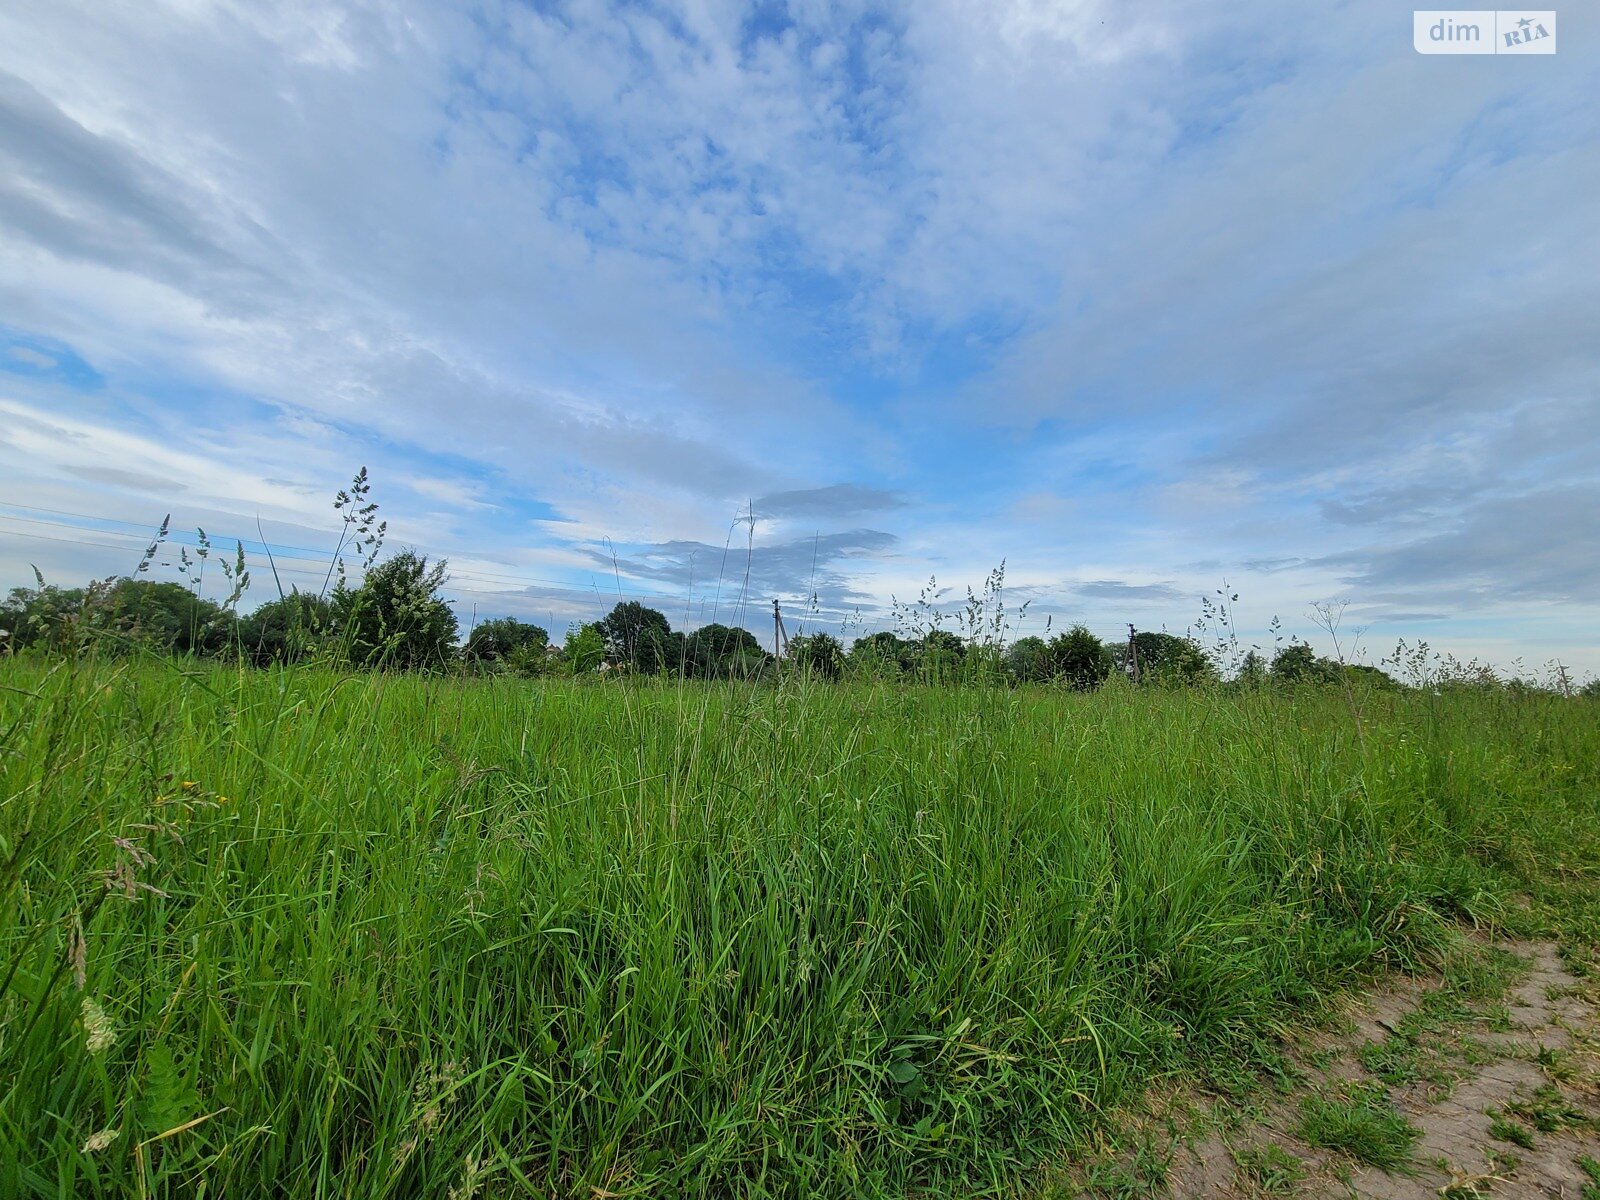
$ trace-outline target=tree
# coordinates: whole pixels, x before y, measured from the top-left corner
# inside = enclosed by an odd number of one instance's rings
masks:
[[[946,682],[954,679],[964,659],[967,648],[965,644],[957,635],[945,630],[934,629],[925,634],[917,651],[917,665],[924,678],[933,682]]]
[[[1188,686],[1198,685],[1215,680],[1215,670],[1194,640],[1162,632],[1138,632],[1133,640],[1140,682]]]
[[[604,663],[606,654],[606,641],[598,623],[588,623],[581,625],[569,626],[563,648],[563,657],[571,674],[578,675],[592,673]]]
[[[328,643],[333,631],[333,608],[330,602],[318,596],[296,590],[276,600],[266,602],[239,621],[239,639],[242,652],[258,665],[299,660],[315,652]]]
[[[1318,684],[1333,683],[1339,680],[1341,669],[1338,663],[1330,659],[1318,657],[1310,645],[1296,640],[1278,649],[1273,658],[1270,669],[1273,680],[1291,684]]]
[[[525,659],[532,653],[542,656],[550,641],[548,631],[539,626],[523,622],[510,616],[483,622],[472,629],[462,653],[468,660],[480,662],[501,662],[519,654]]]
[[[164,653],[215,654],[229,646],[235,619],[230,611],[177,582],[111,577],[73,590],[41,584],[38,588],[13,588],[0,606],[0,628],[8,631],[4,643],[16,651],[33,645],[52,650],[72,649],[92,639],[110,650],[135,646]]]
[[[635,669],[651,673],[659,671],[669,664],[671,645],[669,637],[671,630],[665,615],[636,601],[619,602],[598,624],[608,652]]]
[[[838,640],[825,632],[792,638],[788,645],[789,658],[796,668],[805,674],[827,679],[836,679],[841,674],[845,660],[844,650]]]
[[[855,640],[848,653],[848,662],[852,669],[862,674],[876,677],[893,676],[912,668],[915,660],[915,645],[889,631],[880,631]]]
[[[1345,676],[1353,683],[1361,683],[1383,690],[1398,690],[1400,686],[1399,682],[1381,668],[1363,663],[1354,663],[1340,664],[1334,663],[1335,667],[1342,670]]]
[[[757,674],[766,663],[767,657],[754,636],[746,629],[711,623],[697,629],[685,636],[683,662],[685,673],[698,678],[744,678]]]
[[[62,589],[42,582],[38,588],[17,587],[10,590],[5,600],[0,602],[0,629],[5,631],[4,646],[13,652],[34,646],[54,650],[65,648],[75,636],[75,622],[82,609],[85,597],[85,589]]]
[[[430,568],[426,557],[406,550],[370,568],[359,588],[350,589],[342,581],[334,593],[332,604],[338,630],[350,661],[358,666],[410,669],[441,666],[452,656],[458,623],[450,605],[436,594],[446,581],[446,563],[443,559]]]
[[[1028,636],[1018,639],[1008,650],[1006,656],[1007,668],[1013,677],[1022,682],[1046,682],[1052,678],[1054,669],[1049,647],[1041,637]]]
[[[1252,649],[1243,656],[1235,682],[1245,688],[1258,688],[1265,684],[1268,676],[1268,665],[1266,660],[1256,649]]]
[[[78,618],[83,630],[107,633],[117,642],[135,644],[149,649],[180,654],[205,654],[218,652],[228,644],[233,618],[219,604],[197,595],[179,583],[120,578],[88,588]]]
[[[1108,678],[1115,666],[1110,650],[1082,624],[1077,624],[1067,631],[1051,639],[1048,648],[1053,674],[1076,691],[1094,691]]]
[[[669,629],[664,630],[654,626],[647,626],[639,632],[633,660],[634,668],[646,674],[660,674],[684,669],[686,649],[684,635]]]

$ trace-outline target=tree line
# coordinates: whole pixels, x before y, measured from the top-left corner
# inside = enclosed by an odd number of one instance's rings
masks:
[[[790,638],[780,658],[765,650],[748,629],[716,623],[676,632],[663,612],[634,601],[621,601],[601,620],[571,626],[558,644],[544,627],[507,616],[475,624],[462,633],[455,611],[440,593],[446,581],[446,565],[405,550],[371,566],[357,586],[340,579],[328,595],[291,591],[243,615],[181,582],[116,577],[71,589],[44,584],[13,588],[0,604],[0,643],[8,653],[77,653],[90,648],[239,659],[256,666],[309,661],[361,669],[467,671],[528,676],[621,673],[703,679],[757,679],[789,668],[820,679],[860,677],[942,683],[969,681],[1051,684],[1087,693],[1114,677],[1166,686],[1200,686],[1223,681],[1223,671],[1192,637],[1152,631],[1138,632],[1125,642],[1108,643],[1080,624],[1048,638],[1028,635],[1012,642],[966,637],[940,627],[874,632],[849,644],[826,632]],[[1296,640],[1278,648],[1270,659],[1251,649],[1229,677],[1236,684],[1333,684],[1353,676],[1384,687],[1399,685],[1376,667],[1338,663]]]
[[[893,605],[896,628],[855,638],[849,646],[827,632],[795,636],[775,656],[744,628],[716,623],[676,632],[663,612],[634,601],[621,601],[601,620],[571,625],[558,645],[544,627],[508,617],[471,624],[463,640],[456,612],[442,595],[447,566],[409,549],[379,561],[386,532],[364,466],[332,501],[343,526],[320,591],[283,590],[269,546],[266,552],[279,595],[244,615],[236,607],[251,582],[242,544],[219,564],[230,593],[220,602],[203,595],[204,572],[213,550],[204,530],[196,530],[195,555],[180,547],[176,582],[144,578],[167,538],[170,520],[163,521],[133,575],[107,578],[72,589],[50,585],[35,571],[36,587],[13,587],[0,605],[0,654],[152,651],[165,654],[229,658],[259,666],[310,661],[343,668],[560,675],[619,673],[703,679],[757,679],[790,670],[815,678],[900,678],[931,683],[971,682],[1051,684],[1087,693],[1115,678],[1164,686],[1239,685],[1502,686],[1493,668],[1401,642],[1386,664],[1396,673],[1321,655],[1299,640],[1276,644],[1270,658],[1237,642],[1226,588],[1204,601],[1198,628],[1224,631],[1208,652],[1194,636],[1131,629],[1127,641],[1105,642],[1080,623],[1050,637],[1007,638],[1003,563],[954,618],[962,633],[946,628],[933,580],[915,603]],[[1563,668],[1552,690],[1600,699],[1600,679],[1574,690]],[[361,562],[362,580],[353,586],[344,575],[346,555]],[[1318,606],[1325,629],[1337,626]],[[1504,686],[1538,686],[1514,679]]]

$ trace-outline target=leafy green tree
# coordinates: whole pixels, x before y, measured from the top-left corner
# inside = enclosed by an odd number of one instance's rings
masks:
[[[1342,669],[1346,676],[1353,682],[1384,690],[1398,690],[1401,686],[1396,679],[1380,668],[1365,663],[1350,663],[1341,665],[1334,662],[1335,669]]]
[[[1258,688],[1264,685],[1268,677],[1268,665],[1266,659],[1257,651],[1253,649],[1246,653],[1241,661],[1235,682],[1242,687],[1251,688]]]
[[[542,656],[550,641],[548,631],[539,626],[521,621],[511,616],[484,622],[474,627],[468,637],[464,650],[464,657],[471,661],[493,663],[508,659],[521,650],[525,660],[530,652]]]
[[[42,583],[36,588],[12,588],[4,601],[0,601],[0,629],[5,631],[4,646],[14,652],[33,647],[54,650],[64,649],[76,635],[76,621],[83,608],[86,593],[83,588],[64,589]]]
[[[746,629],[711,623],[685,635],[683,664],[686,674],[701,678],[747,678],[756,674],[765,666],[767,657],[754,636]]]
[[[684,671],[686,652],[684,634],[651,625],[639,631],[632,664],[636,670],[646,674],[657,674]]]
[[[1293,684],[1322,684],[1338,682],[1341,666],[1333,660],[1318,657],[1310,645],[1296,640],[1278,649],[1273,658],[1270,669],[1272,678],[1277,682]]]
[[[1006,655],[1007,668],[1012,676],[1022,682],[1048,682],[1054,674],[1054,666],[1048,645],[1041,637],[1028,636],[1020,639],[1010,646]]]
[[[847,657],[851,669],[860,674],[872,677],[894,676],[913,668],[916,657],[916,645],[889,631],[880,631],[854,640]]]
[[[219,653],[231,644],[236,621],[231,611],[177,582],[114,577],[81,588],[63,589],[48,585],[12,589],[0,607],[0,627],[9,632],[5,642],[15,650],[36,646],[54,650],[70,649],[92,641],[107,651],[137,647],[168,653],[203,655]]]
[[[960,637],[946,630],[934,629],[926,633],[917,649],[916,658],[917,669],[925,680],[938,683],[949,682],[959,678],[961,666],[966,655],[967,647]]]
[[[563,659],[572,674],[581,675],[595,672],[606,660],[606,639],[598,623],[569,626],[563,648]]]
[[[1138,632],[1133,640],[1140,682],[1163,684],[1171,686],[1194,686],[1214,681],[1215,670],[1198,645],[1191,639],[1162,632]]]
[[[215,602],[199,596],[179,583],[119,578],[103,588],[90,586],[78,619],[85,629],[108,634],[117,642],[165,652],[197,655],[215,653],[228,646],[234,617]]]
[[[796,668],[806,674],[827,679],[837,679],[842,672],[845,661],[844,649],[837,639],[826,633],[818,633],[792,638],[788,644],[788,657]]]
[[[1098,637],[1081,624],[1077,625],[1051,639],[1048,648],[1053,674],[1076,691],[1091,691],[1097,688],[1109,677],[1115,666],[1111,652]]]
[[[278,599],[266,602],[239,620],[239,641],[242,652],[258,665],[280,662],[298,661],[315,653],[328,645],[333,629],[333,606],[328,600],[312,594],[293,591]]]
[[[619,602],[598,625],[609,653],[636,670],[655,673],[671,663],[670,625],[665,615],[636,601]]]
[[[450,605],[436,594],[447,580],[445,560],[430,567],[426,557],[407,550],[370,568],[359,588],[348,588],[342,581],[335,591],[332,602],[337,627],[348,659],[357,666],[413,669],[439,667],[452,658],[458,623]]]

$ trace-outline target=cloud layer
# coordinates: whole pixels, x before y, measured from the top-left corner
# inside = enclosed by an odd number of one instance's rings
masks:
[[[1600,668],[1600,401],[1593,313],[1600,312],[1600,60],[1594,14],[1563,9],[1560,55],[1539,58],[1419,57],[1406,13],[1364,0],[1313,15],[1285,4],[1041,0],[953,3],[471,3],[172,0],[125,10],[67,0],[0,11],[0,467],[0,566],[6,583],[25,583],[30,561],[71,578],[118,569],[138,521],[175,520],[303,550],[306,580],[332,541],[328,495],[365,462],[399,541],[451,557],[460,604],[561,622],[590,615],[618,593],[646,596],[692,623],[733,592],[760,610],[774,596],[873,625],[934,575],[958,591],[1004,558],[1030,618],[1183,627],[1225,576],[1256,627],[1342,593],[1375,640],[1418,625],[1465,652]]]

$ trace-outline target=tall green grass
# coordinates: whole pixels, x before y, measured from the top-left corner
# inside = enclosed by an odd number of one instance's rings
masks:
[[[1083,697],[1058,691],[497,681],[243,671],[148,661],[71,665],[13,660],[0,674],[0,1194],[8,1196],[927,1196],[1029,1194],[1092,1132],[1103,1110],[1159,1076],[1250,1053],[1278,1023],[1373,971],[1427,963],[1459,919],[1493,920],[1514,888],[1549,897],[1593,894],[1600,706],[1539,696],[1374,694],[1364,708],[1365,754],[1341,696],[1109,690]]]

